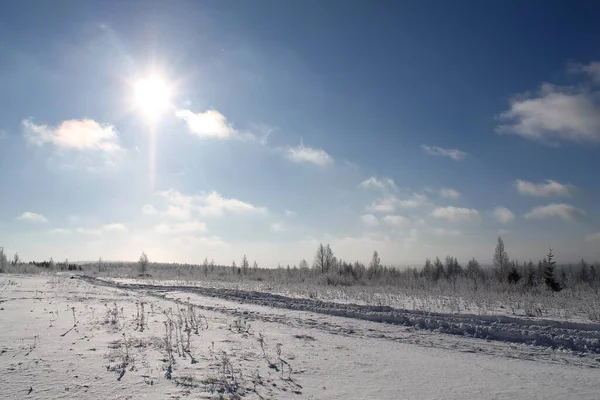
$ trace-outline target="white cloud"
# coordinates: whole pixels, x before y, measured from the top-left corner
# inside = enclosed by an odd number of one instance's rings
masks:
[[[398,215],[387,215],[381,219],[386,223],[386,224],[398,227],[399,226],[405,226],[410,224],[411,220],[408,218],[404,216]]]
[[[515,134],[527,139],[539,141],[547,144],[556,145],[562,141],[585,142],[600,142],[600,107],[597,102],[599,93],[593,92],[581,87],[561,87],[550,84],[543,84],[539,92],[534,95],[526,94],[513,99],[510,103],[510,109],[500,114],[498,119],[507,123],[497,127],[497,132]]]
[[[272,223],[270,227],[271,231],[276,232],[282,232],[283,230],[283,224],[280,222],[274,222],[276,223]]]
[[[107,153],[117,153],[123,150],[119,144],[119,136],[114,126],[106,124],[101,124],[93,120],[87,119],[81,120],[70,120],[64,121],[56,127],[50,127],[46,125],[38,125],[30,120],[22,120],[25,138],[31,143],[40,146],[47,143],[59,148],[78,150],[95,150]]]
[[[365,214],[367,215],[362,215],[360,218],[363,223],[369,226],[378,226],[379,224],[379,220],[374,215],[370,214]]]
[[[285,216],[290,217],[296,216],[297,214],[296,212],[289,210],[285,210],[284,212]]]
[[[112,224],[107,224],[102,227],[102,230],[106,232],[110,232],[114,233],[121,232],[126,232],[127,230],[126,226],[120,223],[110,223]]]
[[[497,221],[502,224],[506,224],[512,222],[515,218],[515,214],[505,207],[501,206],[499,206],[494,209],[493,214]]]
[[[157,215],[158,213],[158,212],[155,207],[149,204],[145,204],[142,208],[141,210],[143,214],[148,215]]]
[[[474,209],[461,208],[449,206],[447,207],[438,207],[432,212],[432,216],[436,218],[444,219],[451,222],[476,222],[480,221],[480,216],[478,211]]]
[[[567,221],[576,221],[582,219],[586,214],[585,212],[571,205],[562,203],[552,203],[548,205],[536,207],[532,209],[529,213],[525,214],[525,218],[530,219],[544,219],[552,217],[557,217]]]
[[[166,199],[168,204],[167,209],[163,214],[163,216],[179,219],[187,219],[191,218],[193,211],[203,216],[220,216],[227,212],[235,214],[267,214],[267,209],[263,207],[258,207],[246,202],[233,198],[225,198],[220,194],[215,191],[206,194],[194,195],[186,195],[174,189],[167,190],[158,194]]]
[[[34,223],[47,223],[49,220],[45,217],[43,215],[31,212],[24,212],[24,213],[17,217],[17,220]]]
[[[588,235],[586,238],[586,241],[591,242],[600,242],[600,232],[597,233]]]
[[[520,180],[516,180],[514,184],[518,192],[522,195],[544,197],[559,196],[570,197],[577,188],[573,185],[567,184],[565,185],[553,180],[547,180],[543,183],[535,184],[536,183]]]
[[[219,216],[226,212],[230,212],[236,214],[266,214],[267,209],[263,207],[258,207],[246,202],[232,198],[224,198],[218,192],[213,191],[206,195],[199,197],[200,204],[198,210],[201,215],[210,215]]]
[[[198,232],[204,232],[207,230],[206,226],[203,222],[197,221],[188,221],[186,222],[176,223],[172,224],[164,223],[160,224],[155,227],[155,232],[163,234],[186,234]]]
[[[191,205],[186,207],[185,205],[171,205],[173,204],[167,206],[167,208],[161,215],[164,217],[183,220],[188,220],[191,216]]]
[[[461,196],[459,192],[454,189],[448,188],[441,188],[440,191],[440,195],[445,198],[450,199],[457,199]]]
[[[69,229],[60,228],[50,229],[49,233],[54,234],[70,234],[72,231]]]
[[[81,228],[81,227],[76,229],[76,232],[85,235],[94,236],[98,236],[102,235],[102,231],[98,229]]]
[[[447,149],[435,146],[421,145],[421,147],[427,154],[437,156],[441,156],[448,157],[456,161],[459,161],[463,159],[467,156],[467,153],[456,149]]]
[[[432,232],[435,236],[442,237],[457,237],[462,236],[462,232],[458,231],[460,230],[450,229],[438,228],[434,228],[433,230],[432,228]]]
[[[380,198],[376,200],[370,205],[367,208],[368,211],[374,212],[389,213],[394,212],[397,208],[412,209],[420,207],[427,203],[428,199],[426,195],[414,193],[409,198],[405,199],[401,199],[393,195]]]
[[[184,120],[190,132],[202,138],[209,138],[228,139],[237,135],[237,132],[233,125],[229,123],[224,115],[215,110],[209,110],[198,113],[194,113],[189,110],[180,109],[175,112],[176,116]]]
[[[325,150],[321,149],[313,148],[305,146],[301,144],[296,147],[289,147],[285,149],[285,157],[293,162],[300,163],[311,163],[318,166],[326,166],[332,164],[334,160]]]
[[[359,187],[366,189],[377,189],[385,191],[386,190],[390,190],[394,191],[399,190],[392,178],[386,178],[378,179],[375,177],[371,177],[359,183]]]
[[[220,237],[216,236],[203,237],[199,237],[188,235],[182,235],[184,236],[179,236],[172,239],[173,243],[181,245],[194,246],[198,246],[217,247],[226,246],[226,244]]]
[[[584,73],[588,75],[595,83],[600,83],[600,62],[592,62],[586,65],[580,64],[572,64],[569,69],[570,72],[579,73]]]

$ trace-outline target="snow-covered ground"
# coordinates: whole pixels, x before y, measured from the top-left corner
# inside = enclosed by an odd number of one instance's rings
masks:
[[[0,275],[0,398],[71,399],[75,398],[162,399],[190,398],[313,399],[600,399],[600,328],[598,324],[484,315],[428,313],[417,310],[330,302],[229,289],[116,283],[81,277]]]

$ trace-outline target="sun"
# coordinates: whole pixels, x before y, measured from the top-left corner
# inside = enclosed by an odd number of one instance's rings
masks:
[[[149,118],[156,119],[169,108],[170,104],[171,91],[166,81],[159,76],[155,75],[138,80],[135,84],[135,101],[137,108]]]

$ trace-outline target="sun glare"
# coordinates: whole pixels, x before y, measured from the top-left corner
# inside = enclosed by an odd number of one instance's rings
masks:
[[[170,97],[171,95],[169,87],[163,79],[157,76],[152,76],[135,82],[135,98],[137,107],[148,117],[154,119],[159,117],[162,113],[166,111],[170,104]]]

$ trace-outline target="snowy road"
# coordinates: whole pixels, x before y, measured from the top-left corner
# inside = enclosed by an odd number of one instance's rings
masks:
[[[409,311],[291,299],[269,294],[215,289],[137,285],[129,286],[92,280],[12,276],[4,287],[0,276],[0,376],[1,398],[138,398],[218,398],[220,393],[232,399],[239,393],[245,398],[373,399],[600,399],[598,327],[592,324],[566,324],[550,321],[439,314],[425,315]],[[208,329],[191,338],[196,363],[178,358],[170,380],[165,378],[165,347],[161,344],[165,329],[164,311],[192,306],[206,318]],[[241,385],[237,393],[215,390],[214,377],[220,376],[222,362],[215,354],[226,354]],[[115,347],[123,337],[140,344],[128,348],[130,362],[122,380],[114,369]],[[136,305],[145,302],[148,316],[147,328],[141,332],[136,329]],[[122,316],[116,326],[106,323],[106,311],[112,303],[116,304]]]

